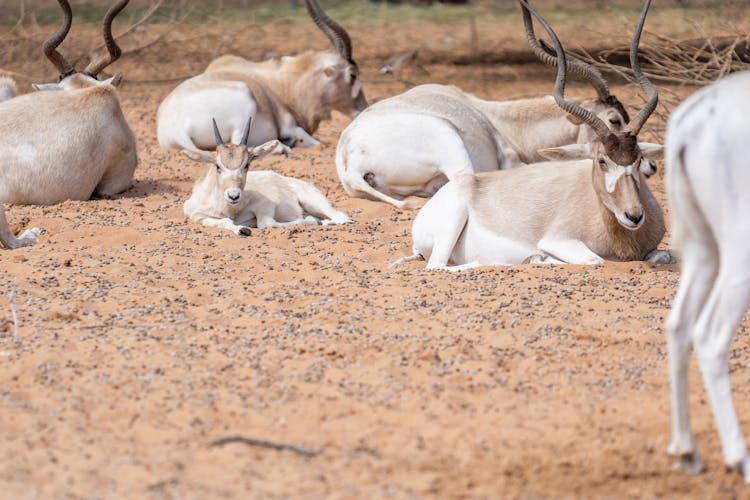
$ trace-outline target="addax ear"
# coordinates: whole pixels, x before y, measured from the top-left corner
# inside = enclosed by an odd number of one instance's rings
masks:
[[[566,119],[570,122],[575,125],[580,125],[584,123],[583,120],[574,115],[570,114],[566,114]]]
[[[281,143],[277,140],[271,140],[259,146],[251,148],[248,148],[250,155],[253,160],[262,158],[269,154],[273,152],[279,147]]]
[[[195,161],[205,163],[215,163],[215,155],[206,152],[183,149],[182,154]]]
[[[113,86],[116,87],[121,83],[122,78],[122,74],[117,74],[105,80],[101,81],[101,84],[108,84]]]
[[[32,87],[38,91],[55,91],[63,89],[59,83],[44,83],[42,84],[32,84]]]
[[[537,150],[537,153],[547,160],[555,161],[558,160],[579,160],[591,158],[591,150],[589,144],[571,144],[565,146],[541,149]]]
[[[664,155],[664,146],[660,144],[651,143],[643,142],[639,142],[638,144],[643,156],[649,160],[659,160],[663,159]]]

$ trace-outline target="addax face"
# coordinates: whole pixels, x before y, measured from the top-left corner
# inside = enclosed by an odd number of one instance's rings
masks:
[[[640,197],[640,190],[642,181],[640,168],[644,160],[635,137],[629,134],[616,135],[611,133],[604,141],[594,158],[594,167],[592,171],[594,187],[602,203],[613,213],[620,224],[627,229],[634,230],[640,227],[645,219],[645,213]]]
[[[217,170],[219,188],[223,194],[224,200],[231,205],[236,205],[241,201],[244,193],[244,187],[249,169],[251,156],[246,147],[230,145],[222,145],[217,147],[217,152],[215,165]]]
[[[324,88],[322,94],[323,100],[330,108],[354,117],[368,106],[361,84],[358,67],[339,57],[327,54],[322,73],[322,81]]]

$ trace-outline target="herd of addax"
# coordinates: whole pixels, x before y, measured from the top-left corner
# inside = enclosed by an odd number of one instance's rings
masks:
[[[695,348],[720,437],[725,462],[750,482],[750,459],[730,393],[728,361],[730,341],[750,301],[750,282],[745,275],[750,258],[750,201],[741,187],[750,185],[743,144],[750,114],[750,72],[734,74],[701,90],[680,104],[668,119],[665,146],[638,141],[638,134],[658,104],[657,89],[642,72],[636,53],[651,1],[646,0],[630,49],[631,68],[646,96],[646,104],[632,118],[595,66],[568,57],[552,27],[524,0],[519,0],[528,44],[543,63],[558,67],[553,96],[507,101],[486,101],[449,85],[421,85],[368,106],[348,32],[311,0],[305,0],[310,16],[335,49],[253,62],[231,54],[213,60],[203,72],[179,84],[158,107],[157,136],[160,147],[180,149],[188,158],[209,164],[183,206],[188,219],[248,237],[254,227],[352,223],[312,184],[272,172],[250,170],[255,159],[319,144],[313,134],[335,110],[354,118],[340,135],[334,165],[346,194],[388,203],[400,209],[416,208],[412,196],[429,198],[416,215],[412,228],[413,254],[393,263],[422,259],[430,269],[460,270],[483,265],[511,265],[529,262],[595,264],[611,261],[671,262],[671,253],[657,249],[666,231],[662,209],[648,188],[648,177],[657,171],[654,161],[665,155],[666,184],[672,215],[672,247],[681,254],[682,277],[666,328],[672,401],[672,439],[668,451],[678,458],[677,465],[691,473],[704,470],[691,429],[688,406],[687,368],[691,347]],[[0,202],[42,205],[116,195],[130,188],[137,164],[136,139],[124,117],[116,91],[120,76],[100,80],[98,75],[122,54],[112,35],[111,23],[130,1],[120,0],[105,13],[103,27],[106,52],[79,71],[57,50],[72,26],[72,10],[67,0],[59,0],[64,24],[43,45],[43,52],[59,73],[58,82],[34,85],[36,92],[19,95],[15,81],[0,76]],[[14,236],[0,204],[0,244],[10,249],[35,245],[42,231],[34,227]],[[564,96],[568,73],[586,79],[596,90],[596,98],[575,101]],[[541,44],[534,33],[533,17],[546,29],[553,47]]]

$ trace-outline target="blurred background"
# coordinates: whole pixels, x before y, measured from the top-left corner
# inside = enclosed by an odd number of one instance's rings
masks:
[[[516,0],[333,0],[320,2],[324,7],[338,18],[378,21],[390,10],[394,19],[411,19],[415,17],[459,17],[468,15],[502,13],[515,10],[518,6]],[[171,16],[184,16],[188,20],[196,22],[223,17],[227,19],[254,19],[260,21],[267,18],[297,18],[304,15],[304,0],[164,0],[159,12],[153,16],[152,22],[159,22]],[[0,5],[0,25],[9,26],[15,25],[19,20],[40,24],[56,22],[59,12],[56,0],[1,0]],[[545,10],[575,10],[588,8],[612,10],[639,8],[643,3],[638,0],[536,0],[534,4]],[[658,8],[673,7],[701,10],[710,7],[748,7],[749,0],[659,0]],[[114,2],[103,0],[74,1],[70,2],[74,9],[77,20],[84,21],[98,20],[102,9]],[[132,14],[148,10],[155,2],[147,0],[132,0],[126,9]]]
[[[318,0],[327,13],[350,31],[355,57],[362,70],[363,79],[371,89],[382,85],[384,95],[395,79],[403,89],[424,82],[451,83],[489,95],[498,83],[550,79],[549,69],[540,66],[527,46],[517,0]],[[198,73],[215,57],[230,52],[256,61],[331,46],[307,16],[304,0],[132,0],[114,22],[113,32],[124,53],[112,70],[123,72],[127,83],[158,83],[171,84]],[[638,52],[647,74],[661,84],[702,85],[737,70],[750,69],[750,0],[654,0]],[[615,80],[629,81],[628,46],[644,0],[533,0],[532,4],[539,9],[559,34],[567,50],[593,63]],[[55,80],[55,71],[41,53],[40,46],[62,20],[57,0],[0,0],[0,74],[11,74],[27,89],[27,82]],[[70,0],[74,14],[73,28],[60,49],[80,66],[102,47],[100,24],[103,14],[115,0]]]

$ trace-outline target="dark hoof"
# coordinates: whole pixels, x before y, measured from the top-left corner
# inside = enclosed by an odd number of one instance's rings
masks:
[[[250,236],[251,234],[251,229],[247,227],[244,227],[239,230],[239,235],[244,236]]]
[[[697,452],[691,452],[693,453],[688,453],[678,456],[678,460],[673,464],[673,468],[678,469],[682,469],[687,475],[698,475],[706,470],[705,466]]]

